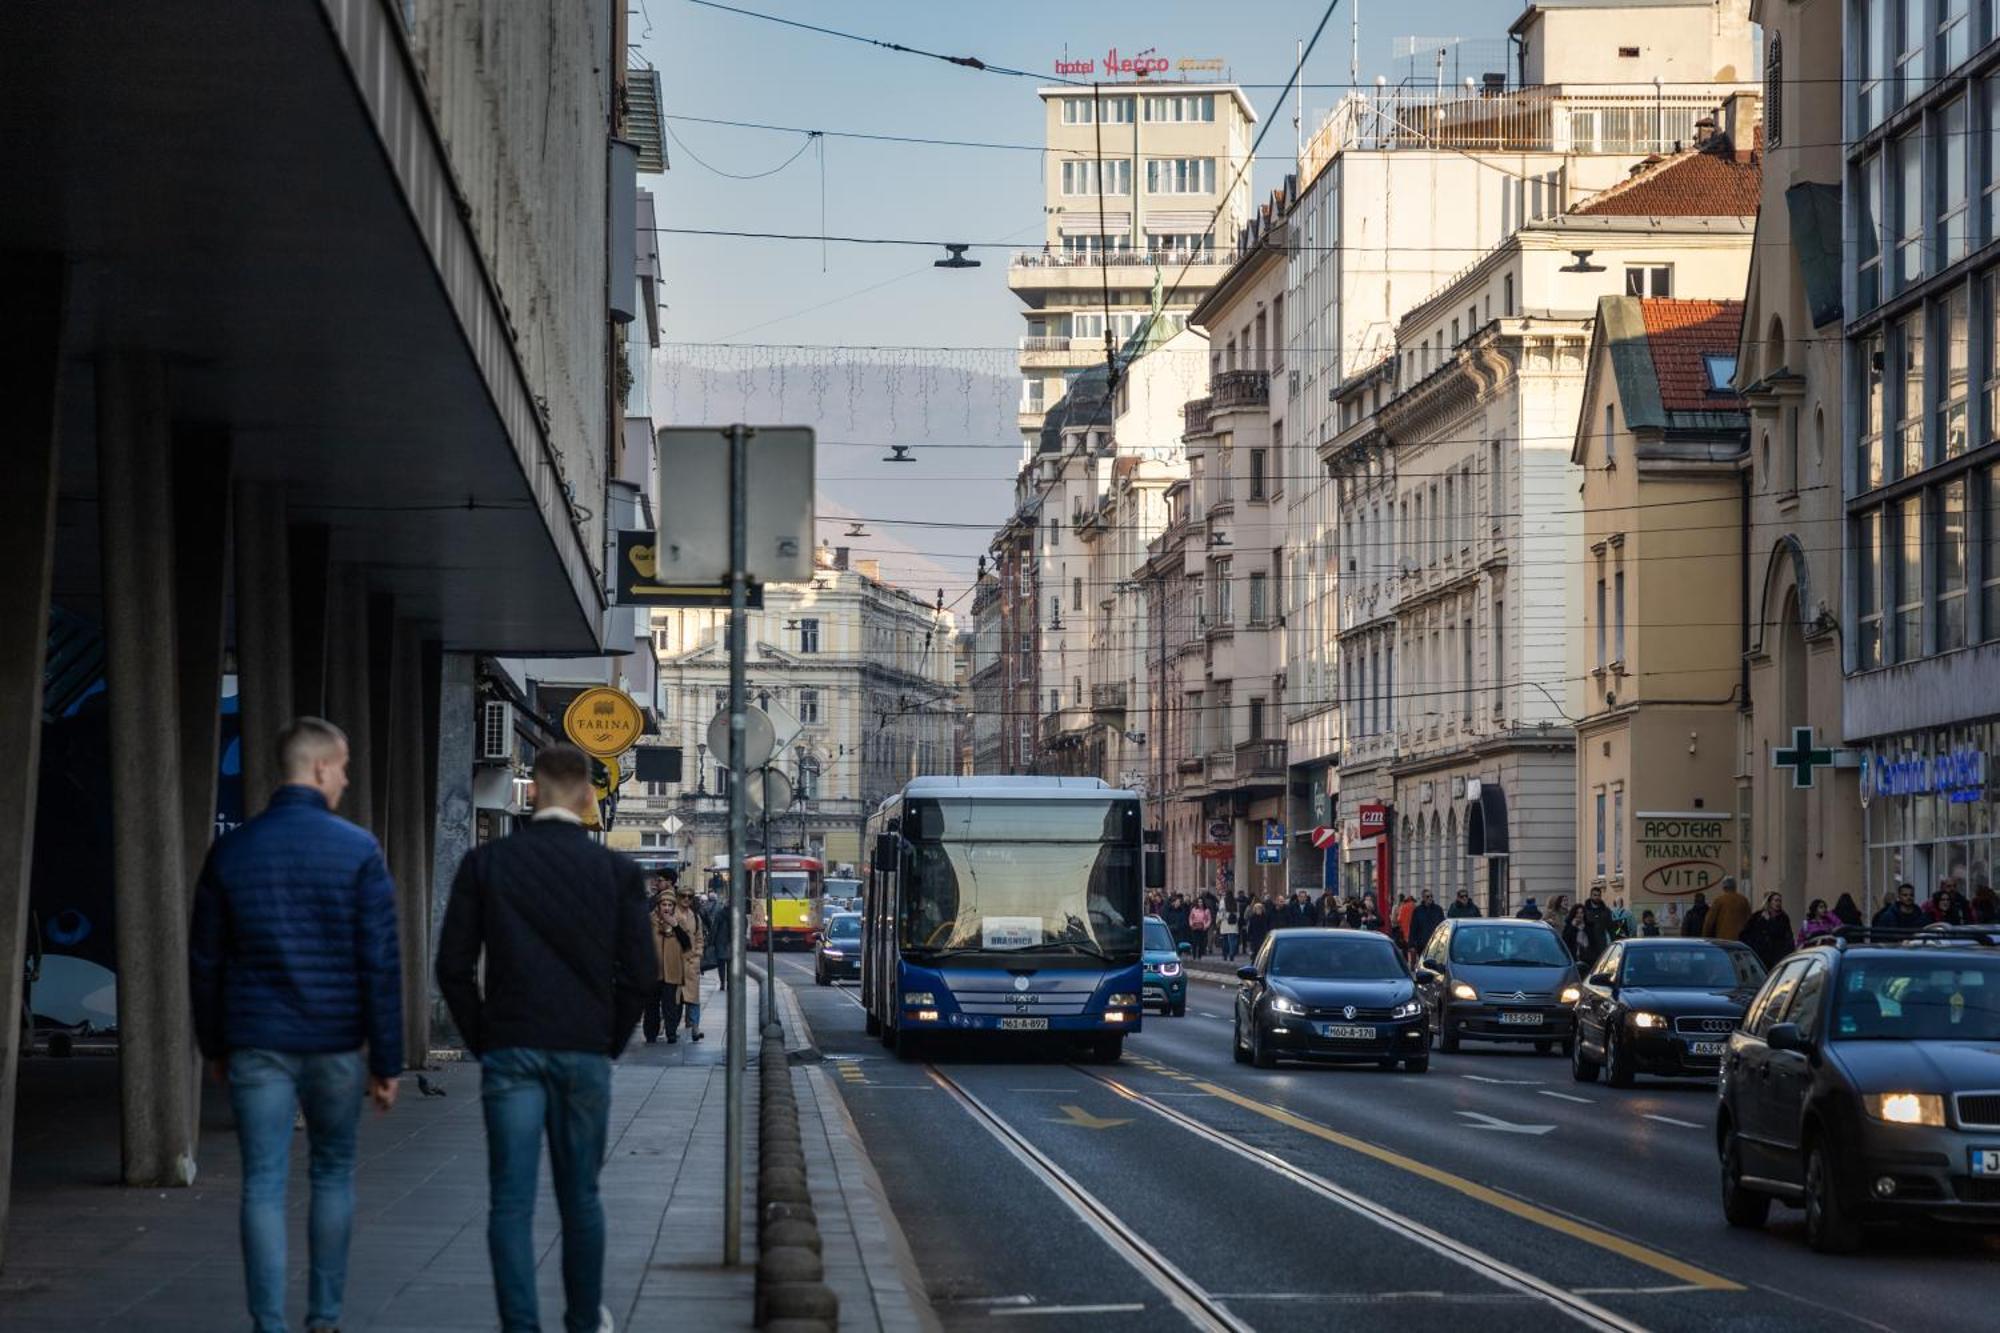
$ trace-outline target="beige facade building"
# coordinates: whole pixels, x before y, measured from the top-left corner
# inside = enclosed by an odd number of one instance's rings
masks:
[[[1736,865],[1736,734],[1746,691],[1742,464],[1748,420],[1732,384],[1743,305],[1737,301],[1605,297],[1600,302],[1571,462],[1581,477],[1582,543],[1575,552],[1587,590],[1582,638],[1589,657],[1584,710],[1576,721],[1576,857],[1578,889],[1603,888],[1607,901],[1628,908],[1635,923],[1649,908],[1670,934],[1696,891],[1712,893]]]
[[[1248,163],[1257,115],[1244,93],[1232,84],[1148,82],[1089,87],[1064,86],[1040,88],[1045,125],[1044,238],[1040,247],[1013,256],[1007,280],[1022,304],[1020,429],[1029,461],[1039,446],[1044,415],[1065,393],[1079,372],[1106,362],[1106,333],[1119,346],[1145,322],[1156,279],[1164,276],[1166,323],[1176,329],[1227,266],[1221,252],[1249,216],[1251,193]]]
[[[881,800],[914,776],[952,772],[956,761],[957,631],[949,611],[881,580],[874,561],[850,561],[844,550],[821,548],[811,583],[765,585],[763,609],[748,612],[748,685],[752,703],[768,701],[783,750],[776,762],[793,781],[797,800],[771,820],[773,845],[806,850],[836,863],[859,864],[862,822]],[[623,791],[612,845],[643,852],[679,850],[687,863],[702,868],[727,850],[727,755],[713,753],[706,741],[710,721],[728,703],[727,611],[654,610],[654,647],[659,659],[658,742],[683,748],[685,778],[679,786],[630,784]]]

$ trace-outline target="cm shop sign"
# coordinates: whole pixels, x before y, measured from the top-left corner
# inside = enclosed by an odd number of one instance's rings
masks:
[[[570,740],[586,753],[598,758],[607,758],[622,754],[636,742],[644,728],[644,717],[636,703],[622,691],[607,687],[595,687],[581,692],[570,703],[564,714],[563,729]]]
[[[1715,889],[1734,861],[1734,817],[1705,810],[1689,812],[1641,812],[1634,814],[1634,846],[1639,897],[1676,897]]]

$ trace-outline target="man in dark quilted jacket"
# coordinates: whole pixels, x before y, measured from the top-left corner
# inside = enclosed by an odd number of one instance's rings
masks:
[[[403,1063],[399,953],[394,887],[373,835],[333,813],[347,785],[348,743],[340,728],[317,718],[298,718],[285,729],[278,744],[282,783],[263,812],[213,844],[198,883],[191,929],[190,969],[197,1038],[213,1077],[228,1084],[242,1156],[243,1181],[240,1219],[249,1309],[257,1333],[285,1331],[286,1187],[295,1110],[303,1109],[310,1148],[308,1329],[320,1333],[339,1326],[353,1211],[357,1126],[364,1091],[385,1111],[393,1104]]]

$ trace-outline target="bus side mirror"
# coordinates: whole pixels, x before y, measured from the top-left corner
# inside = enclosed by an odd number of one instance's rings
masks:
[[[877,836],[874,847],[873,868],[877,874],[892,874],[896,872],[899,853],[900,835],[895,833],[884,833]]]
[[[1143,848],[1143,888],[1148,889],[1163,889],[1166,885],[1164,849],[1154,847]]]

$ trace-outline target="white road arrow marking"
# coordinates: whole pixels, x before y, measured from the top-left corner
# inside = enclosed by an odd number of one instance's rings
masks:
[[[1555,1091],[1543,1089],[1537,1094],[1576,1103],[1585,1104],[1593,1104],[1593,1099]]]
[[[1455,1113],[1473,1121],[1473,1128],[1520,1134],[1545,1135],[1557,1127],[1550,1124],[1516,1124],[1476,1111],[1460,1110]]]
[[[1701,1124],[1650,1113],[1644,1113],[1644,1118],[1667,1124],[1683,1127],[1700,1129],[1705,1127]]]

